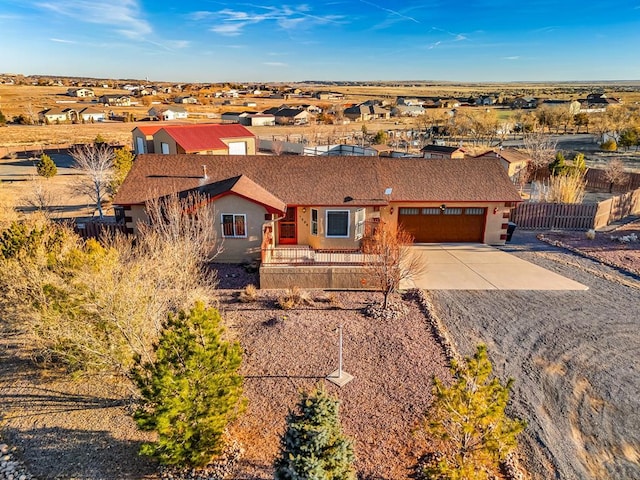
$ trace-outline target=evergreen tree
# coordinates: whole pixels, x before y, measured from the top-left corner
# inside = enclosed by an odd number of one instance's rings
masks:
[[[121,148],[114,151],[113,168],[113,177],[111,183],[111,191],[115,194],[124,181],[133,165],[134,156],[131,151],[125,148]]]
[[[144,444],[141,450],[142,454],[154,456],[163,464],[196,467],[207,465],[214,456],[220,454],[224,448],[223,435],[228,424],[237,416],[244,406],[241,396],[243,379],[237,372],[241,362],[242,350],[237,342],[231,343],[223,340],[223,329],[219,312],[212,308],[206,309],[202,303],[198,303],[188,312],[181,311],[177,316],[169,315],[168,322],[156,348],[156,359],[153,364],[137,365],[132,373],[142,395],[142,404],[133,416],[141,429],[157,431],[158,437],[157,442]]]
[[[323,389],[317,389],[311,392],[302,393],[297,412],[290,412],[287,417],[287,428],[281,440],[281,453],[275,464],[275,480],[348,480],[355,479],[355,472],[352,466],[354,460],[353,441],[342,434],[339,416],[339,401],[331,397]]]
[[[549,164],[549,169],[552,175],[555,176],[562,175],[566,173],[568,167],[567,167],[565,158],[563,152],[557,152],[554,161]]]
[[[43,153],[40,158],[36,165],[38,175],[47,178],[51,178],[57,174],[57,168],[51,157],[48,155]]]
[[[454,362],[451,369],[454,378],[452,386],[446,387],[437,377],[434,381],[433,393],[435,398],[425,425],[426,434],[434,443],[434,453],[428,455],[423,471],[426,478],[441,480],[483,480],[491,478],[490,474],[498,472],[500,463],[517,445],[516,437],[526,426],[525,421],[510,419],[505,413],[513,378],[503,386],[498,379],[492,377],[492,366],[487,357],[486,346],[480,344],[474,357],[465,359],[464,364],[460,365]]]

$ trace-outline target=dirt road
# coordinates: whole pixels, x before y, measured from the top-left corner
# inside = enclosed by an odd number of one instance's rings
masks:
[[[512,397],[514,414],[528,419],[529,425],[521,441],[526,464],[534,479],[640,479],[640,345],[640,281],[594,262],[536,242],[529,232],[520,232],[520,237],[529,235],[522,244],[505,247],[520,257],[566,276],[591,287],[586,292],[458,291],[432,292],[441,315],[463,354],[471,354],[477,343],[486,342],[497,374],[501,377],[514,377],[516,381]],[[514,239],[517,244],[518,231]]]

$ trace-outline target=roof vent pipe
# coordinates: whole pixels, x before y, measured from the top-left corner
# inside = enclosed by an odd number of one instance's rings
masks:
[[[202,165],[203,174],[203,178],[206,179],[208,178],[207,174],[206,165]]]

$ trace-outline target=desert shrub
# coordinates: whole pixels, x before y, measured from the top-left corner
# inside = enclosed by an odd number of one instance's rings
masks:
[[[373,143],[377,145],[387,144],[388,140],[388,136],[386,132],[382,130],[379,130],[375,135],[373,139]]]
[[[224,436],[227,426],[242,410],[242,378],[238,373],[242,358],[242,349],[239,343],[226,341],[219,312],[212,308],[205,308],[202,303],[197,303],[189,312],[182,311],[177,315],[169,315],[168,321],[155,350],[155,361],[143,364],[139,361],[134,369],[134,377],[142,397],[142,401],[134,416],[139,428],[157,432],[157,441],[142,445],[141,453],[155,457],[163,464],[196,467],[207,465],[213,457],[223,453],[225,445]]]
[[[113,164],[113,172],[110,184],[111,193],[115,194],[124,181],[129,172],[133,166],[134,156],[132,152],[125,148],[114,149]]]
[[[51,178],[57,174],[57,167],[50,156],[43,153],[40,158],[36,165],[38,175],[47,178]]]
[[[5,125],[7,121],[5,116],[1,110],[0,112],[0,125]]]
[[[284,294],[278,297],[277,302],[278,305],[281,309],[286,310],[297,308],[305,305],[309,306],[314,304],[314,302],[309,291],[303,290],[295,286],[286,290]]]
[[[331,292],[329,292],[325,294],[324,299],[332,308],[336,309],[340,309],[344,308],[342,303],[336,294],[337,293]]]
[[[600,148],[605,151],[616,151],[617,149],[617,142],[613,139],[609,139],[600,144]]]
[[[586,183],[584,175],[575,173],[570,174],[551,176],[546,185],[546,192],[544,196],[544,201],[551,203],[564,203],[577,204],[581,203],[585,195]]]
[[[596,231],[593,229],[589,229],[585,234],[585,238],[589,240],[594,240],[596,236]]]
[[[258,297],[258,291],[254,284],[250,284],[245,287],[239,294],[239,300],[244,303],[249,303],[257,301]]]

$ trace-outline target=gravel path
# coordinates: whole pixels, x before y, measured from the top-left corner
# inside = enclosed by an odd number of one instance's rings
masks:
[[[586,292],[456,291],[431,292],[441,317],[464,354],[471,354],[479,341],[486,343],[497,374],[502,377],[510,376],[516,379],[513,395],[513,412],[529,421],[529,425],[523,437],[524,462],[534,479],[640,479],[640,366],[640,283],[638,279],[592,261],[538,242],[533,233],[521,232],[514,236],[515,243],[504,248],[522,258],[589,286]]]

